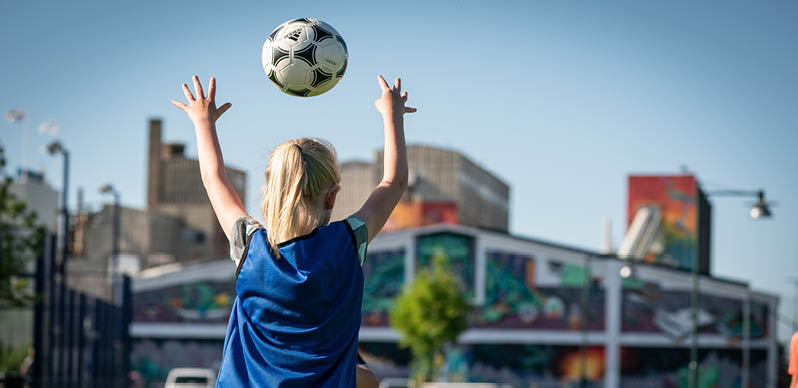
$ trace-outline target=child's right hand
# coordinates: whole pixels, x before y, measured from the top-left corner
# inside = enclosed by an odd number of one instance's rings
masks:
[[[405,103],[407,100],[407,92],[401,93],[401,82],[400,78],[396,78],[394,88],[390,88],[384,78],[380,75],[378,78],[378,83],[382,91],[381,95],[375,102],[376,109],[382,114],[384,118],[401,118],[404,113],[412,113],[417,111],[417,109],[412,107],[406,107]]]

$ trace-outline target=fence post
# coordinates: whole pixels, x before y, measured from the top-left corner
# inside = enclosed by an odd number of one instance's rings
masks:
[[[66,376],[67,370],[67,338],[68,332],[66,329],[66,284],[67,280],[63,271],[59,277],[58,314],[57,326],[59,341],[58,374],[57,386],[64,386],[67,382]],[[63,266],[66,259],[65,256],[62,260],[61,266]]]
[[[78,350],[77,359],[77,387],[82,388],[83,386],[83,380],[85,368],[84,362],[85,358],[84,356],[85,350],[85,329],[84,325],[86,314],[86,293],[81,292],[79,296],[79,311],[77,325],[78,323],[78,342],[77,346]]]
[[[91,365],[91,378],[89,382],[89,386],[100,386],[99,378],[100,370],[100,347],[101,333],[99,329],[101,326],[101,304],[102,302],[100,298],[94,298],[94,309],[92,330],[93,334],[92,344]]]
[[[49,311],[47,319],[48,323],[48,335],[45,373],[47,381],[42,382],[44,386],[50,386],[54,385],[55,371],[54,367],[56,359],[56,316],[57,312],[56,307],[56,295],[55,291],[56,287],[55,280],[55,253],[54,244],[56,244],[56,235],[50,235],[47,240],[50,248],[47,257],[47,271],[46,275],[49,290],[48,291],[49,296],[48,301],[49,306]]]
[[[132,348],[130,333],[130,325],[133,319],[133,301],[131,287],[132,284],[130,276],[124,274],[123,281],[122,330],[122,367],[124,382],[127,387],[128,377],[131,367],[131,362],[130,355]]]
[[[43,239],[44,246],[41,255],[38,256],[36,262],[35,293],[36,301],[34,311],[33,345],[34,351],[34,357],[32,369],[29,373],[31,388],[39,388],[43,386],[43,379],[48,359],[48,354],[45,348],[44,334],[45,304],[48,300],[46,296],[47,268],[47,260],[54,252],[53,241],[50,235],[46,234]]]
[[[66,347],[67,357],[66,355],[67,365],[66,373],[67,377],[66,387],[74,387],[75,377],[74,353],[75,347],[75,310],[76,294],[74,290],[68,287],[67,292],[67,304],[64,306],[67,308],[66,317],[66,322],[65,326],[67,335]]]

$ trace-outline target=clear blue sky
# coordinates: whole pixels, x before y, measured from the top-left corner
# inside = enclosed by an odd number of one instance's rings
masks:
[[[179,86],[197,72],[203,80],[214,74],[218,79],[218,99],[234,103],[218,126],[226,161],[249,172],[248,209],[257,214],[257,195],[269,149],[289,138],[312,135],[332,140],[342,159],[370,159],[383,142],[380,120],[371,103],[378,94],[375,75],[402,76],[412,104],[420,111],[406,120],[407,141],[445,146],[460,150],[511,184],[511,232],[598,249],[602,219],[612,218],[616,247],[625,230],[626,176],[630,173],[676,173],[682,165],[697,174],[705,189],[766,189],[768,197],[780,202],[771,221],[750,221],[745,199],[713,198],[713,274],[751,282],[755,288],[782,294],[782,315],[792,317],[793,291],[787,277],[798,277],[798,30],[796,2],[713,1],[709,2],[560,2],[408,1],[384,3],[362,2],[206,2],[196,1],[78,2],[8,1],[0,3],[1,110],[21,107],[29,110],[29,165],[44,169],[53,185],[60,186],[60,163],[36,151],[51,138],[35,133],[37,124],[48,119],[60,119],[62,140],[73,153],[72,188],[84,187],[89,204],[105,201],[96,188],[109,181],[121,190],[124,204],[141,207],[145,201],[145,160],[147,119],[164,118],[166,140],[187,142],[189,154],[195,154],[191,123],[168,100],[181,97]],[[267,81],[260,64],[261,44],[278,24],[295,17],[317,17],[335,26],[348,42],[350,60],[345,78],[328,94],[303,100],[281,94]],[[2,121],[0,136],[13,170],[20,162],[20,129]]]

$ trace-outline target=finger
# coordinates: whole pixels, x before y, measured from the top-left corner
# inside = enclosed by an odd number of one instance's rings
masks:
[[[209,99],[213,100],[215,97],[216,82],[215,77],[211,77],[209,83],[209,88],[208,95]]]
[[[378,82],[382,91],[390,91],[390,87],[389,86],[385,80],[381,75],[378,75]]]
[[[194,75],[193,79],[195,91],[198,99],[204,99],[205,97],[204,95],[202,86],[197,75]]]
[[[195,99],[191,92],[186,84],[183,84],[182,87],[184,94],[188,101],[190,103],[194,101],[195,101]]]
[[[406,102],[408,97],[408,95],[407,91],[406,91],[402,93],[401,97],[404,102]]]
[[[185,111],[187,107],[186,105],[182,103],[175,100],[171,100],[171,103],[182,110]]]
[[[400,78],[396,78],[394,86],[394,89],[398,91],[401,90],[401,80]]]
[[[417,108],[411,107],[405,107],[404,112],[407,113],[413,113],[417,112]]]
[[[231,108],[232,104],[228,102],[224,104],[217,109],[217,119],[230,108]]]

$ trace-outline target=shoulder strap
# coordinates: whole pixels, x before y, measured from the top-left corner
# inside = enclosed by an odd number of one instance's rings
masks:
[[[248,256],[248,252],[250,244],[254,234],[260,232],[257,230],[247,236],[245,245],[243,253],[241,259],[240,259],[236,270],[234,282],[234,286],[236,285],[241,270],[242,270],[244,262],[245,262]]]

